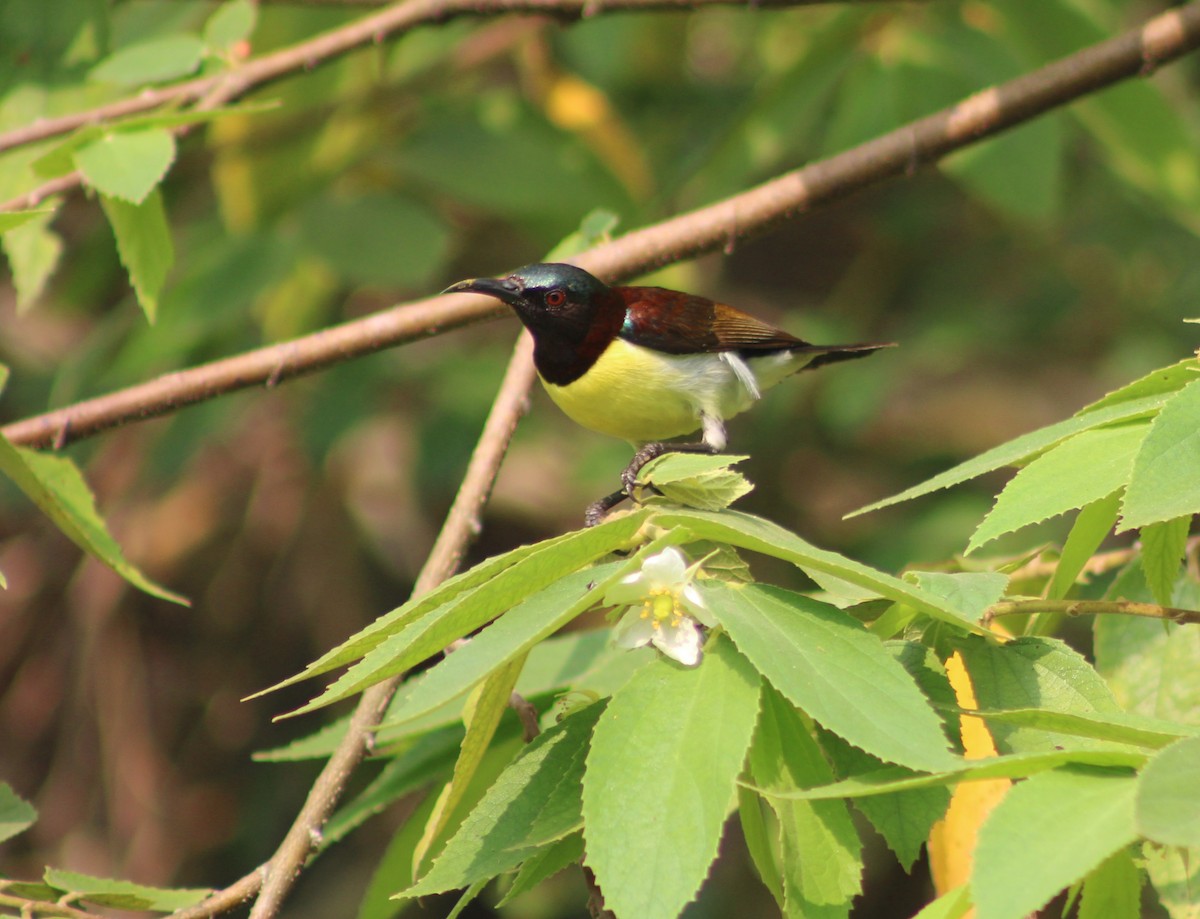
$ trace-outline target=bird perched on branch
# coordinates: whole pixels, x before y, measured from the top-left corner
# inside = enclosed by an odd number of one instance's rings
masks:
[[[639,471],[646,462],[668,451],[718,453],[726,447],[725,420],[746,410],[768,389],[797,371],[864,356],[893,343],[868,343],[828,346],[812,345],[721,302],[660,287],[609,286],[577,266],[559,263],[538,263],[521,268],[503,279],[473,278],[452,285],[443,293],[470,292],[492,296],[511,306],[535,339],[534,363],[547,392],[566,414],[584,427],[630,441],[637,453],[622,475],[623,489],[592,504],[586,513],[589,526],[632,492]],[[698,443],[664,443],[699,430],[704,433]]]

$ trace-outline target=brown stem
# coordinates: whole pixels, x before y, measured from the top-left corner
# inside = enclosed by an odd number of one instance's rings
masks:
[[[527,407],[529,389],[533,382],[532,341],[522,332],[458,493],[414,588],[413,596],[423,595],[456,571],[464,550],[481,528],[480,516],[516,426]],[[250,915],[252,919],[267,919],[276,915],[302,868],[319,843],[321,829],[340,798],[349,775],[369,750],[374,732],[403,676],[396,676],[365,691],[353,714],[349,729],[317,779],[301,811],[277,851],[264,869],[261,889]]]
[[[107,122],[151,111],[170,103],[187,104],[202,98],[221,83],[228,85],[228,100],[294,72],[308,69],[360,47],[371,45],[424,23],[441,22],[463,16],[484,16],[510,12],[580,18],[616,11],[688,10],[715,5],[745,6],[745,0],[405,0],[314,37],[244,63],[228,71],[167,86],[140,90],[135,96],[63,116],[41,119],[23,127],[0,133],[0,152],[59,136],[83,126]],[[827,3],[831,0],[757,0],[756,7],[788,7]],[[841,0],[845,3],[879,2],[883,0]],[[12,209],[13,202],[5,202],[0,210]]]
[[[609,280],[626,279],[666,263],[729,247],[736,241],[763,232],[783,220],[892,177],[910,174],[915,168],[1122,79],[1143,74],[1200,46],[1200,0],[1192,0],[1120,36],[1097,44],[832,157],[784,175],[748,191],[629,234],[579,255],[574,262]],[[40,447],[58,446],[136,419],[149,418],[238,389],[268,385],[385,348],[501,314],[490,300],[462,294],[402,306],[290,341],[196,367],[6,426],[2,432],[13,442]]]
[[[1113,601],[1093,600],[1052,600],[1030,598],[1002,601],[990,607],[982,619],[985,625],[1000,616],[1037,613],[1056,613],[1072,616],[1103,614],[1125,615],[1169,620],[1178,623],[1200,623],[1200,611],[1158,605],[1150,603],[1122,600]]]

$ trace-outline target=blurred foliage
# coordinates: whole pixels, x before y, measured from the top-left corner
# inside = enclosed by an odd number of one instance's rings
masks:
[[[246,99],[272,108],[220,114],[165,148],[162,125],[133,125],[107,133],[166,176],[155,192],[112,171],[93,137],[81,167],[102,196],[64,195],[2,237],[12,279],[0,292],[0,361],[12,368],[0,411],[6,421],[302,333],[538,258],[598,206],[616,213],[624,230],[697,206],[856,143],[1135,23],[1155,7],[1110,0],[1043,0],[1037,3],[944,2],[598,15],[566,26],[538,16],[465,19],[419,28],[256,89]],[[430,339],[273,389],[228,397],[71,447],[127,557],[155,581],[193,598],[187,611],[142,596],[77,551],[6,484],[0,521],[0,775],[37,804],[42,819],[7,852],[6,873],[37,877],[46,863],[153,884],[220,884],[267,857],[303,796],[308,776],[290,767],[247,764],[250,750],[278,746],[303,730],[268,720],[304,695],[245,705],[237,699],[287,676],[408,595],[498,384],[517,326],[507,321]],[[897,339],[901,349],[781,386],[730,431],[756,489],[741,505],[886,571],[961,553],[1005,474],[847,522],[840,516],[1030,429],[1059,420],[1112,388],[1192,353],[1200,286],[1200,114],[1194,105],[1199,70],[1191,59],[1018,128],[909,177],[799,218],[736,250],[664,269],[652,281],[726,300],[815,341]],[[0,132],[125,97],[131,85],[220,71],[364,15],[348,5],[228,2],[75,0],[44,16],[43,0],[9,0],[0,7]],[[498,482],[472,561],[573,527],[627,460],[627,447],[576,430],[538,393]],[[293,915],[336,915],[358,898],[401,814],[390,813],[323,857],[292,907]],[[0,199],[24,193],[45,179],[58,139],[0,153]],[[573,915],[582,907],[574,884],[526,893],[508,915]],[[905,893],[863,898],[854,915],[892,916],[927,899],[918,881]],[[1061,517],[988,547],[1000,555],[1068,536]],[[167,249],[133,254],[129,224],[167,223]],[[809,584],[790,565],[755,559],[759,576],[791,587]],[[715,868],[723,892],[750,878],[732,859]],[[1101,671],[1118,626],[1107,623],[1096,641]],[[722,915],[719,891],[688,915]],[[1157,624],[1136,640],[1170,644]],[[1067,637],[1086,646],[1091,637],[1069,624]],[[900,872],[878,851],[875,872]]]

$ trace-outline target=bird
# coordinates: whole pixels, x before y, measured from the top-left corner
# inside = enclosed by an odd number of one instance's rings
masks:
[[[895,343],[879,342],[824,346],[811,344],[733,307],[696,295],[660,287],[608,285],[579,266],[550,262],[527,265],[502,278],[470,278],[451,285],[443,293],[472,293],[490,296],[510,306],[533,337],[535,368],[549,396],[566,415],[585,428],[626,440],[635,448],[635,456],[620,476],[623,488],[591,504],[584,517],[593,526],[626,497],[632,498],[640,469],[650,460],[667,452],[720,453],[727,446],[726,420],[750,408],[764,392],[795,372],[868,355]],[[668,442],[701,430],[699,442]]]

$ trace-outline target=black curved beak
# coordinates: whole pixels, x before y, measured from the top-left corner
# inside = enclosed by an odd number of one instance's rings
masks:
[[[515,280],[511,279],[476,278],[464,280],[452,285],[444,290],[443,294],[462,292],[476,293],[491,296],[511,306],[518,306],[524,302],[523,293],[523,286]]]

